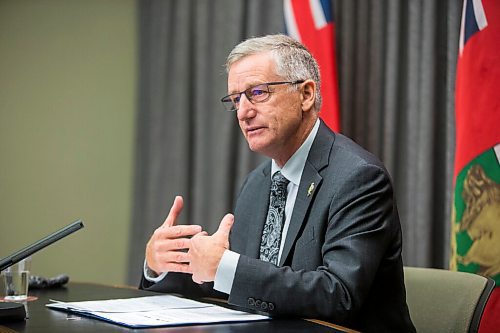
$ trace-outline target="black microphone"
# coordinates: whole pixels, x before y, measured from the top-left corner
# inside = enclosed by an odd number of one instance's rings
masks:
[[[11,266],[37,252],[49,245],[63,238],[84,227],[82,220],[78,220],[65,227],[12,254],[0,260],[0,272],[5,269]],[[25,306],[21,303],[9,302],[0,302],[0,322],[11,321],[24,320],[26,316]]]
[[[82,220],[77,220],[69,225],[24,248],[8,256],[0,261],[0,272],[5,269],[24,259],[51,244],[84,227]]]

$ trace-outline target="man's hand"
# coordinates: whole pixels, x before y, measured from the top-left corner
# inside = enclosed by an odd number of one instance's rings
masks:
[[[187,253],[180,250],[189,249],[191,241],[188,237],[201,233],[202,229],[200,225],[176,225],[176,220],[183,208],[183,200],[181,196],[177,196],[165,221],[159,228],[155,230],[146,247],[146,263],[149,268],[158,274],[165,272],[178,272],[191,273]]]
[[[231,214],[227,214],[222,220],[218,229],[212,236],[209,236],[204,233],[199,233],[191,239],[191,246],[188,252],[188,257],[190,261],[190,269],[193,281],[199,284],[206,282],[214,281],[218,265],[225,250],[229,248],[229,234],[234,221],[234,216]]]

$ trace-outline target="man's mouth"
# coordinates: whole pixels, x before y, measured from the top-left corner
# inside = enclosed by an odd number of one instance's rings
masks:
[[[265,127],[261,126],[251,126],[253,127],[248,127],[246,130],[248,136],[256,135],[263,131]]]

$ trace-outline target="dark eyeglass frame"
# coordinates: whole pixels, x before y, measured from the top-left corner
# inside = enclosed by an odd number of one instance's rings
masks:
[[[271,97],[271,93],[275,93],[269,90],[269,86],[288,84],[293,85],[302,83],[306,80],[297,80],[295,81],[285,81],[267,82],[258,84],[250,87],[243,91],[231,94],[224,96],[221,100],[227,111],[233,112],[238,110],[239,99],[243,93],[252,104],[265,102]],[[258,87],[266,87],[265,89],[261,89],[261,91],[268,94],[261,100],[255,100],[256,96],[257,97],[261,95],[253,94]],[[236,97],[238,99],[235,103]]]

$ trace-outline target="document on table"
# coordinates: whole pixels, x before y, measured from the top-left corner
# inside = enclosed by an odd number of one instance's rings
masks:
[[[161,295],[123,299],[118,299],[94,301],[68,302],[56,302],[45,305],[50,308],[65,311],[103,320],[132,328],[166,326],[197,324],[269,320],[270,317],[238,311],[211,304],[196,301],[171,295]]]

